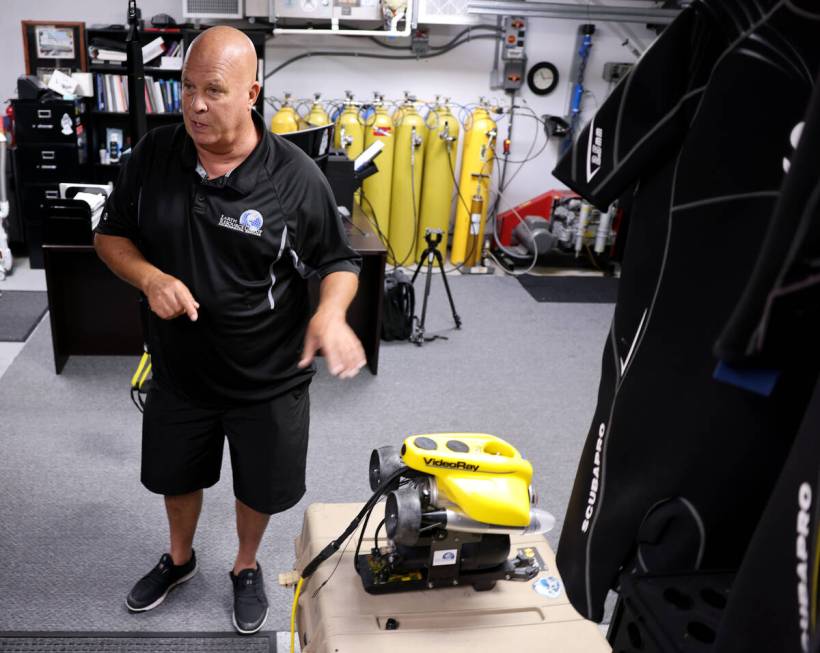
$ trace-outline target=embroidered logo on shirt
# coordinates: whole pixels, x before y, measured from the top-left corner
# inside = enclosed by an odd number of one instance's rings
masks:
[[[238,220],[232,217],[221,214],[219,219],[218,226],[242,232],[250,235],[261,236],[263,224],[263,217],[258,211],[250,209],[243,212]]]

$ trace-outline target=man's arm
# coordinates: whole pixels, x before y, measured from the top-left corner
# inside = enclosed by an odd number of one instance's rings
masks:
[[[162,319],[170,319],[186,313],[193,322],[197,319],[199,304],[195,301],[188,288],[179,280],[163,272],[148,262],[132,241],[128,238],[97,233],[94,240],[95,249],[101,259],[117,276],[138,289],[148,298],[151,309]]]
[[[338,271],[326,275],[320,285],[320,299],[318,307],[308,326],[302,358],[298,367],[307,367],[312,361],[320,348],[326,358],[329,371],[335,376],[351,379],[367,362],[360,342],[346,321],[346,312],[356,293],[358,286],[358,277],[354,272]]]

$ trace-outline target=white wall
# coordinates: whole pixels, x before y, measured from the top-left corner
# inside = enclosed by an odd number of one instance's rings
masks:
[[[285,89],[298,97],[308,97],[320,90],[325,98],[342,98],[344,90],[351,89],[361,99],[372,97],[373,90],[379,90],[389,98],[399,99],[403,90],[410,90],[421,99],[430,100],[437,94],[443,94],[462,104],[475,103],[481,95],[506,100],[502,92],[489,90],[489,78],[494,48],[492,40],[479,40],[464,45],[450,53],[433,59],[391,62],[384,60],[320,57],[301,60],[267,80],[265,95],[280,97]],[[20,21],[25,19],[42,20],[79,20],[91,24],[125,23],[127,0],[3,0],[3,35],[0,39],[0,96],[5,102],[16,95],[16,77],[24,72]],[[538,114],[566,115],[570,85],[569,75],[579,22],[544,19],[530,19],[527,49],[529,64],[548,59],[558,67],[562,80],[554,93],[542,98],[534,95],[525,87],[518,98]],[[609,85],[601,78],[605,61],[634,61],[634,56],[620,44],[624,39],[608,24],[599,22],[586,74],[586,85],[590,92],[585,99],[586,117],[606,95]],[[266,54],[267,71],[294,55],[310,50],[350,50],[390,55],[403,53],[380,48],[365,39],[321,36],[311,37],[284,35],[269,41]],[[502,202],[502,208],[516,204],[560,184],[549,175],[557,156],[557,144],[551,142],[538,158],[526,164],[510,185]],[[536,152],[544,142],[543,131],[537,122],[522,113],[514,128],[511,161],[525,158],[533,138],[537,137]],[[181,0],[137,0],[146,21],[155,13],[167,13],[181,22]],[[434,27],[431,31],[431,42],[443,43],[454,35],[461,27]],[[646,45],[651,42],[653,34],[637,26],[632,26]],[[506,118],[500,121],[500,137],[506,136]],[[520,166],[510,164],[508,179]],[[268,105],[265,116],[269,120],[274,110]]]
[[[480,96],[495,97],[506,106],[508,102],[502,91],[490,91],[489,84],[494,48],[493,40],[480,40],[468,43],[445,55],[428,60],[388,61],[369,59],[313,57],[296,62],[267,80],[265,95],[281,98],[285,90],[297,97],[308,98],[315,92],[322,92],[324,98],[342,98],[346,89],[352,90],[359,99],[370,99],[375,89],[392,99],[400,99],[404,90],[410,90],[421,99],[432,101],[437,94],[451,97],[453,101],[464,105],[477,102]],[[525,87],[515,100],[531,108],[537,115],[566,115],[571,83],[569,76],[579,22],[530,19],[527,53],[530,65],[547,59],[558,67],[561,80],[557,89],[546,97],[535,96]],[[380,48],[364,39],[320,36],[283,35],[269,42],[266,61],[268,71],[293,56],[312,50],[345,50],[392,55],[402,53]],[[605,61],[635,61],[634,56],[621,45],[623,38],[615,35],[609,25],[600,24],[596,32],[585,80],[591,93],[584,98],[588,116],[607,95],[609,84],[601,79]],[[520,203],[550,188],[564,187],[550,175],[559,148],[556,142],[549,144],[540,156],[527,164],[508,187],[502,202],[502,208]],[[535,152],[540,151],[546,137],[537,122],[521,112],[514,122],[511,162],[523,160],[536,136]],[[461,28],[436,27],[431,30],[431,42],[438,44],[446,42]],[[499,137],[506,137],[507,123],[505,117],[499,121]],[[520,167],[510,164],[507,179]],[[651,42],[651,33],[641,30],[647,44]],[[270,118],[274,110],[268,106],[265,117]]]

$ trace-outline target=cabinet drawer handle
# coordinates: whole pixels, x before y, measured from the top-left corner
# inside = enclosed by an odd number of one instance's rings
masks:
[[[39,109],[38,111],[37,109],[37,114],[38,118],[51,118],[52,113],[50,109]]]
[[[55,151],[43,150],[41,153],[41,158],[44,160],[54,160],[55,158]]]

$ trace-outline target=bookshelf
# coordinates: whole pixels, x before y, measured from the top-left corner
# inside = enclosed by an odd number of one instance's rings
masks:
[[[126,27],[93,25],[86,30],[88,60],[88,71],[93,75],[94,95],[90,100],[89,157],[96,182],[115,181],[119,171],[118,152],[132,146],[129,130],[129,122],[125,54],[127,31]],[[180,105],[181,62],[185,47],[195,35],[189,37],[185,28],[146,28],[140,31],[140,42],[145,51],[150,44],[155,43],[152,53],[161,53],[159,57],[149,56],[145,66],[146,88],[146,115],[149,128],[181,120]],[[119,137],[118,146],[112,149],[111,143],[112,137]],[[170,62],[164,59],[167,54],[176,57]],[[158,39],[162,39],[162,45],[157,47]],[[153,82],[161,88],[155,90]],[[176,64],[168,68],[167,63]],[[164,62],[166,66],[156,65]]]
[[[93,74],[95,94],[89,101],[89,156],[95,180],[99,182],[115,181],[119,170],[119,163],[101,160],[100,150],[109,148],[108,136],[111,130],[119,130],[123,136],[122,150],[131,146],[127,111],[121,95],[126,95],[126,66],[124,61],[111,61],[100,55],[100,51],[124,52],[127,30],[124,26],[106,26],[92,25],[86,29],[88,65],[88,71]],[[184,25],[171,28],[146,28],[140,31],[140,43],[144,47],[161,36],[165,52],[176,53],[180,58],[176,63],[178,67],[164,67],[160,58],[148,60],[144,68],[147,88],[149,80],[160,87],[146,97],[146,117],[148,129],[181,121],[181,59],[188,46],[202,30]],[[264,60],[265,32],[261,30],[243,30],[251,39],[256,49],[258,58]],[[262,113],[264,109],[263,94],[261,92],[256,109]],[[162,111],[158,110],[161,97],[164,101]],[[118,98],[112,101],[114,93]]]

